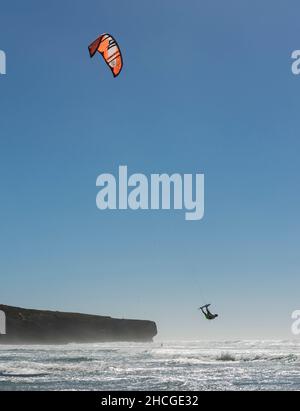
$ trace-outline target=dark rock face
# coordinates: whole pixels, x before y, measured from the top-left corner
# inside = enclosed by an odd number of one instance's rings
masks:
[[[150,341],[157,333],[157,328],[155,322],[140,320],[116,319],[109,317],[83,314],[34,310],[0,305],[0,310],[4,312],[6,316],[6,335],[0,335],[0,344],[55,344],[78,343],[125,341],[143,342]]]

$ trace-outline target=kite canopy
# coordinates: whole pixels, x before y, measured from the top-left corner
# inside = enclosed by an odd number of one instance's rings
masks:
[[[111,70],[115,78],[118,76],[122,69],[123,65],[122,57],[120,49],[115,39],[108,33],[104,33],[93,42],[89,47],[90,58],[94,56],[97,51],[100,53]]]

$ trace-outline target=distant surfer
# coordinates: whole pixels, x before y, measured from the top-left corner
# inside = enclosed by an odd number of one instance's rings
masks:
[[[218,317],[218,314],[212,314],[209,309],[209,308],[211,304],[206,304],[208,305],[205,305],[201,307],[198,308],[200,309],[207,320],[213,320]]]

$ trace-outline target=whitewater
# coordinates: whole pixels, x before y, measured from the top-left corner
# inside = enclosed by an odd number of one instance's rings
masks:
[[[201,390],[280,390],[291,391],[300,389],[300,340],[294,341],[225,341],[221,342],[197,341],[171,341],[148,343],[111,343],[56,346],[0,346],[0,391],[31,390],[91,390],[95,391],[112,390]]]

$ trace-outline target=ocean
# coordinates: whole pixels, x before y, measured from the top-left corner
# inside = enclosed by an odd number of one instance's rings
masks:
[[[57,346],[0,346],[0,390],[97,390],[220,390],[300,390],[300,341],[225,341],[221,342],[185,341],[166,341],[162,343],[110,343]]]

